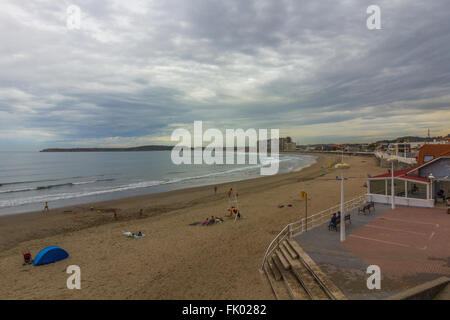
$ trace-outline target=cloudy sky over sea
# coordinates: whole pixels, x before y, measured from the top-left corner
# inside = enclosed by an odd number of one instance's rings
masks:
[[[172,130],[182,127],[190,129],[194,120],[203,120],[205,127],[224,128],[280,128],[280,135],[291,135],[297,143],[363,142],[406,135],[425,136],[429,127],[432,135],[448,135],[450,126],[450,25],[448,0],[419,1],[415,0],[269,0],[228,0],[88,1],[0,0],[0,150],[37,150],[45,147],[96,146],[130,146],[150,144],[169,144]],[[373,3],[381,8],[381,30],[368,30],[366,8]],[[67,7],[77,5],[81,9],[80,29],[70,29],[67,25]]]

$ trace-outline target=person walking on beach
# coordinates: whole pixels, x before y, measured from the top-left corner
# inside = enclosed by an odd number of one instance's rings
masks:
[[[228,197],[230,198],[233,192],[232,188],[230,188],[228,192]]]
[[[114,210],[114,219],[117,220],[118,220],[118,216],[116,210]]]
[[[42,211],[46,212],[47,211],[48,213],[49,209],[48,202],[45,202],[44,206],[44,210]]]
[[[214,193],[216,196],[217,192],[217,186],[214,186]]]

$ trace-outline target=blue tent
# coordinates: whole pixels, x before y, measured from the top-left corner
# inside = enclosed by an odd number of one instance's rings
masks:
[[[61,248],[57,246],[52,246],[44,249],[39,252],[34,260],[33,264],[37,266],[38,265],[42,265],[51,263],[59,261],[64,259],[68,257],[69,255],[66,251]]]

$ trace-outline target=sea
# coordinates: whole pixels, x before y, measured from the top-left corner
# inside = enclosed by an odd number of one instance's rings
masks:
[[[247,164],[216,164],[212,165],[202,164],[186,164],[176,165],[171,161],[171,151],[154,151],[144,152],[0,152],[0,215],[37,211],[42,210],[45,202],[49,203],[49,209],[146,194],[156,193],[192,187],[217,184],[261,177],[260,167],[269,163]],[[279,162],[279,174],[300,170],[311,165],[316,162],[316,157],[297,154],[280,154],[278,159],[270,159]]]

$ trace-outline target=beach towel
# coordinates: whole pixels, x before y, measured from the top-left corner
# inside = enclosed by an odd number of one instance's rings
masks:
[[[123,235],[127,235],[125,236],[130,237],[138,238],[146,236],[146,234],[141,234],[143,235],[139,236],[136,234],[134,234],[130,232],[123,232]]]
[[[135,238],[139,238],[144,237],[147,235],[145,234],[140,235],[142,236],[134,235]]]
[[[195,226],[201,224],[201,222],[196,222],[189,224],[189,226]]]

